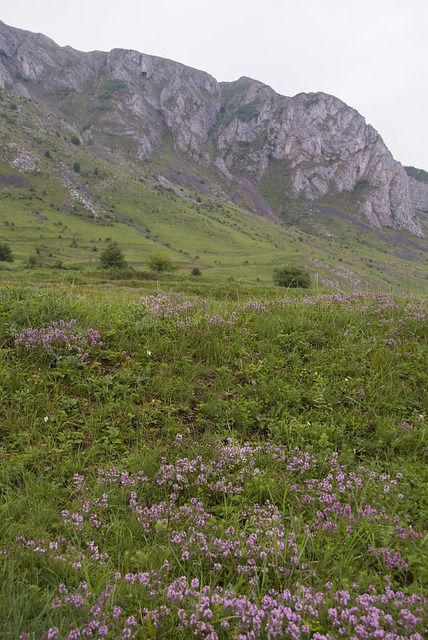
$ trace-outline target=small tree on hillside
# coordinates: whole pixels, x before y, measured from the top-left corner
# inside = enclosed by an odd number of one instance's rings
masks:
[[[112,268],[121,269],[126,268],[127,264],[124,258],[124,254],[116,242],[110,242],[100,255],[99,260],[101,268],[108,269]]]
[[[310,274],[303,269],[285,266],[274,270],[273,280],[276,285],[291,288],[309,288],[311,283]]]
[[[161,253],[154,253],[150,254],[146,260],[146,262],[150,270],[157,272],[171,272],[178,268],[174,264],[172,260],[167,254]]]
[[[7,244],[5,243],[1,243],[0,246],[0,261],[9,262],[13,262],[14,259],[13,256],[11,247]]]

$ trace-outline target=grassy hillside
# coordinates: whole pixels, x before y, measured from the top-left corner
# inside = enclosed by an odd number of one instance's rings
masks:
[[[314,640],[377,637],[420,640],[428,635],[427,372],[427,299],[371,293],[308,295],[281,290],[208,283],[201,278],[176,283],[145,282],[144,289],[74,285],[37,287],[7,284],[0,291],[1,394],[0,613],[1,638],[195,638],[214,639],[310,638]]]
[[[427,292],[428,265],[426,240],[390,230],[375,230],[356,217],[354,211],[355,193],[315,203],[288,200],[278,177],[285,167],[273,164],[260,185],[261,192],[281,214],[281,222],[251,212],[251,202],[247,202],[247,209],[239,207],[226,199],[227,189],[207,169],[193,165],[174,151],[172,143],[150,162],[137,163],[123,149],[113,152],[95,145],[90,137],[61,121],[53,111],[51,115],[35,103],[0,90],[0,218],[1,240],[9,245],[15,258],[13,263],[0,262],[0,279],[10,281],[55,281],[90,282],[105,279],[106,274],[97,273],[100,253],[111,239],[118,242],[129,265],[141,272],[147,271],[146,260],[151,253],[161,250],[171,257],[179,269],[176,276],[183,281],[195,266],[212,282],[232,279],[249,284],[271,285],[273,269],[284,264],[308,269],[320,290],[389,290],[419,293]],[[159,175],[168,175],[172,171],[171,179],[182,186],[173,185]]]

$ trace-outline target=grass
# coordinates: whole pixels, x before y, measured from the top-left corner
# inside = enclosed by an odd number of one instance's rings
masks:
[[[306,638],[321,639],[377,637],[423,639],[428,632],[427,503],[427,299],[378,293],[320,294],[188,279],[146,281],[143,289],[111,286],[9,284],[0,290],[1,449],[3,461],[0,478],[0,624],[3,638],[225,638]]]

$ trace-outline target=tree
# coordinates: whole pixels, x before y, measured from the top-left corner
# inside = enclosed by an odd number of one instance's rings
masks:
[[[73,170],[78,173],[80,173],[81,169],[81,166],[79,162],[77,160],[73,165]]]
[[[154,253],[150,254],[146,260],[146,262],[150,270],[157,272],[170,272],[174,271],[177,267],[176,266],[168,255],[163,253]]]
[[[99,259],[101,268],[108,269],[112,268],[121,269],[126,268],[127,264],[124,258],[124,254],[116,242],[110,242],[100,255]]]
[[[0,246],[0,261],[9,262],[13,262],[14,259],[13,256],[11,247],[7,244],[5,243],[1,243]]]
[[[274,270],[273,280],[276,285],[291,288],[309,288],[311,283],[310,276],[308,272],[303,269],[285,266]]]
[[[201,271],[198,267],[194,267],[191,272],[191,275],[196,276],[202,276],[202,272]]]

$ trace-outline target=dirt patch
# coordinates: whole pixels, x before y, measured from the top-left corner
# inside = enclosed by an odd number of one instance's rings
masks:
[[[11,186],[17,188],[21,188],[27,186],[27,181],[21,176],[13,174],[0,174],[0,186]]]

